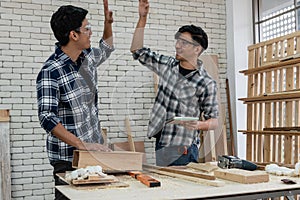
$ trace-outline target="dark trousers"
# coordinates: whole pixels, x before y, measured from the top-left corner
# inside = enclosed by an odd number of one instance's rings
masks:
[[[165,147],[167,146],[161,146],[159,143],[159,136],[156,140],[155,153],[156,151],[156,165],[161,166],[175,166],[186,165],[191,162],[199,163],[198,162],[198,158],[199,154],[197,145],[195,144],[190,145],[192,146],[171,146]]]
[[[58,177],[55,175],[58,173],[65,173],[67,171],[72,171],[75,169],[73,168],[72,167],[72,162],[64,161],[60,160],[56,161],[53,161],[49,163],[54,167],[53,174],[55,182],[55,186],[60,185],[67,185],[67,183],[62,180]],[[63,195],[60,191],[55,188],[55,200],[69,200],[68,198]]]

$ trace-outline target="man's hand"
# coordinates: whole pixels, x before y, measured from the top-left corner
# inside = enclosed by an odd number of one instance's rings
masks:
[[[148,0],[139,0],[139,16],[142,17],[147,17],[147,16],[149,12],[149,4]]]
[[[137,50],[142,48],[143,47],[144,39],[144,29],[146,24],[147,18],[147,16],[149,12],[149,4],[148,0],[139,0],[139,18],[132,40],[130,51],[133,53]]]
[[[105,22],[108,22],[109,24],[113,23],[113,13],[110,9],[109,11],[108,4],[108,0],[103,0],[104,10]]]
[[[184,126],[186,129],[191,130],[198,130],[199,128],[199,122],[201,121],[184,121],[180,122],[180,125]]]
[[[79,150],[96,151],[111,152],[112,150],[106,146],[98,143],[82,143],[82,144],[79,149]]]
[[[183,126],[187,129],[190,130],[202,130],[206,131],[209,130],[213,130],[217,128],[218,126],[218,120],[214,118],[209,119],[204,121],[184,121],[179,124]]]

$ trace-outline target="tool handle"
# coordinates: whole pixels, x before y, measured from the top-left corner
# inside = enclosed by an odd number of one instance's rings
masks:
[[[246,160],[242,160],[242,169],[248,170],[252,171],[257,169],[257,165],[251,162]]]

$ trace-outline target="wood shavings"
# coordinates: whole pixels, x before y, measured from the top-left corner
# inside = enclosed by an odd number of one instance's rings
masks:
[[[65,178],[68,182],[71,182],[73,180],[82,180],[86,179],[90,176],[95,175],[97,175],[101,177],[105,177],[108,175],[102,172],[102,167],[100,166],[88,166],[85,168],[80,168],[71,172],[72,173],[66,173]]]
[[[299,176],[300,174],[300,164],[299,162],[295,165],[295,169],[291,169],[286,167],[281,167],[276,164],[272,164],[266,165],[265,169],[268,173],[273,174],[279,176]]]

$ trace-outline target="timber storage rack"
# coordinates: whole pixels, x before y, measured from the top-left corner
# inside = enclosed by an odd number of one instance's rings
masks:
[[[300,35],[300,31],[280,37],[256,44],[252,45],[248,47],[248,69],[240,72],[248,77],[247,98],[238,99],[243,101],[247,106],[247,130],[238,130],[247,135],[247,139],[246,155],[247,159],[261,164],[277,163],[292,166],[299,161],[300,112]]]

